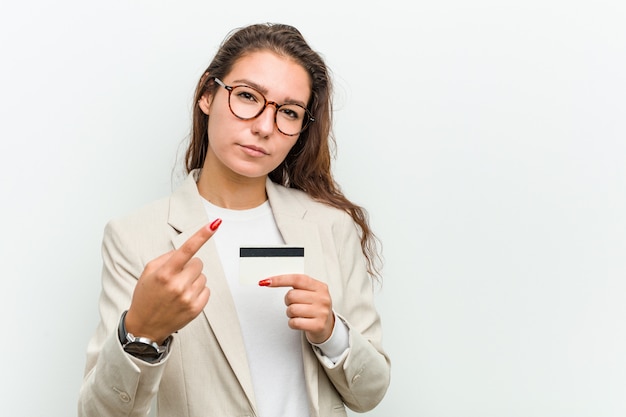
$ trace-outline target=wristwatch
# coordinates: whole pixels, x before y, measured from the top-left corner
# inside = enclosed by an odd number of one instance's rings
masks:
[[[125,352],[137,358],[150,363],[155,363],[161,360],[168,351],[172,338],[171,334],[166,340],[162,346],[148,338],[144,337],[137,337],[126,331],[125,324],[125,317],[128,311],[123,311],[118,328],[118,336],[123,348]]]

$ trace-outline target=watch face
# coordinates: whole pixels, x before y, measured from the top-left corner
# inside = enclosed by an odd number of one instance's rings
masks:
[[[147,357],[158,357],[159,354],[154,347],[150,345],[145,343],[135,342],[129,342],[124,348],[125,351],[130,354],[135,355]]]

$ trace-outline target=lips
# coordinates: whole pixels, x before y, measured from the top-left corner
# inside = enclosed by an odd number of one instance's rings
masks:
[[[251,154],[249,155],[256,156],[269,155],[269,152],[268,152],[264,149],[260,147],[252,145],[240,145],[246,153]]]

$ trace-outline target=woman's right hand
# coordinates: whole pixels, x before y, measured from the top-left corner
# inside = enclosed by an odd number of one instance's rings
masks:
[[[206,278],[202,272],[203,264],[201,260],[193,256],[213,235],[221,223],[219,218],[210,224],[203,227],[194,234],[179,248],[162,255],[148,263],[138,281],[134,291],[130,307],[126,315],[125,322],[126,330],[137,337],[145,337],[162,344],[168,336],[182,328],[197,316],[207,304],[211,292],[206,285]]]

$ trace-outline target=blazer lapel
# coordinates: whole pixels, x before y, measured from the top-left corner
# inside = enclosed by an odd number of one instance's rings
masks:
[[[256,413],[256,406],[248,363],[237,313],[228,284],[226,280],[214,242],[210,239],[196,254],[202,261],[204,265],[204,272],[207,278],[207,285],[211,291],[211,296],[203,312],[221,347],[229,363]],[[177,249],[201,227],[209,222],[200,196],[197,189],[196,180],[199,171],[193,171],[181,186],[171,195],[169,224],[181,233],[171,240]]]

